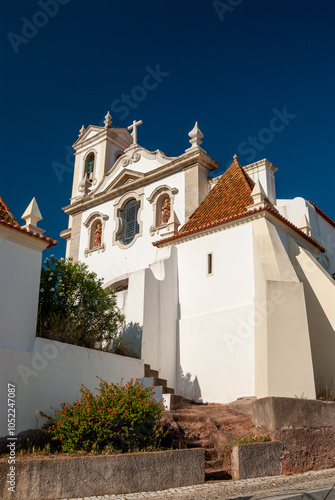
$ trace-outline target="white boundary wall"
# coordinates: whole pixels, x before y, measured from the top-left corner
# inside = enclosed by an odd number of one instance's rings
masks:
[[[40,338],[36,338],[33,352],[25,351],[4,346],[0,347],[0,392],[2,396],[0,422],[0,435],[5,436],[7,432],[7,415],[6,411],[7,393],[7,383],[16,384],[16,433],[31,428],[39,427],[45,422],[41,416],[36,424],[36,411],[42,411],[48,414],[53,414],[48,405],[59,408],[59,402],[72,402],[80,396],[79,389],[82,384],[92,390],[98,386],[99,381],[96,376],[109,382],[119,383],[121,378],[126,382],[133,378],[142,378],[144,374],[144,363],[140,360],[73,345]]]

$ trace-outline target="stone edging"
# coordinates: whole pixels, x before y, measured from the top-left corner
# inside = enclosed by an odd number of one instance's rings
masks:
[[[114,494],[123,494],[141,491],[160,490],[204,483],[205,453],[203,449],[186,449],[155,452],[121,454],[123,455],[63,457],[57,458],[23,460],[17,459],[15,466],[15,494],[8,491],[7,476],[9,472],[9,466],[7,462],[0,462],[0,499],[5,500],[12,500],[16,499],[35,500],[39,498],[46,500],[56,500],[62,498],[66,498],[109,495]]]

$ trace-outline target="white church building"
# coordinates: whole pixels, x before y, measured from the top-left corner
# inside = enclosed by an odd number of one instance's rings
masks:
[[[127,128],[113,128],[109,112],[103,126],[83,126],[74,145],[75,162],[71,203],[63,209],[69,216],[69,226],[60,235],[67,240],[66,256],[84,262],[116,292],[119,306],[125,316],[125,334],[133,331],[142,333],[141,358],[160,374],[177,393],[195,401],[226,403],[242,396],[301,396],[315,398],[318,381],[328,385],[335,374],[335,282],[330,275],[335,272],[335,223],[314,204],[299,197],[292,199],[277,199],[275,183],[276,167],[266,159],[241,167],[236,155],[224,175],[214,177],[219,164],[201,148],[203,135],[197,123],[189,134],[190,146],[180,156],[168,157],[159,150],[151,152],[138,144],[139,120]]]

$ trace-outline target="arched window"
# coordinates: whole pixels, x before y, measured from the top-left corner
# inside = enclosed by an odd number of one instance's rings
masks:
[[[87,155],[85,162],[85,174],[90,181],[93,181],[93,177],[95,164],[95,154],[92,152]]]
[[[127,245],[131,243],[134,239],[135,235],[139,233],[139,225],[137,221],[137,217],[140,206],[140,202],[133,198],[128,201],[121,210],[119,210],[120,225],[120,229],[117,235],[117,240],[121,242],[123,245]]]

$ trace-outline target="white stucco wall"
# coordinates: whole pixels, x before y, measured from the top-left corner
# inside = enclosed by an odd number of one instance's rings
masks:
[[[36,324],[38,303],[42,250],[48,245],[42,243],[27,235],[10,228],[4,228],[0,226],[0,277],[1,289],[0,312],[0,344],[18,349],[31,350],[33,346],[36,330]],[[37,248],[30,248],[25,244],[29,244]]]
[[[252,222],[254,243],[255,299],[255,396],[259,398],[269,396],[303,397],[315,398],[315,387],[311,348],[304,289],[293,267],[286,249],[283,245],[275,225],[265,218],[261,218]]]
[[[335,282],[323,268],[310,252],[298,246],[292,239],[290,242],[290,249],[291,259],[298,275],[303,283],[306,300],[306,307],[312,355],[314,374],[317,392],[326,386],[331,387],[334,378],[335,356]]]
[[[178,245],[180,317],[179,327],[180,357],[180,375],[177,390],[187,397],[194,397],[205,402],[229,402],[239,397],[254,395],[254,353],[253,308],[254,291],[252,233],[250,223],[211,234]],[[213,260],[214,272],[212,276],[207,276],[207,252],[213,252]]]
[[[108,381],[118,383],[123,378],[125,382],[133,378],[142,378],[145,374],[142,360],[135,359],[40,338],[36,338],[33,352],[5,347],[0,347],[0,391],[4,399],[7,392],[7,383],[16,384],[16,432],[36,427],[36,410],[51,414],[49,406],[58,407],[59,402],[72,402],[80,396],[79,389],[82,383],[91,390],[98,386],[99,381],[96,376]],[[0,418],[0,435],[7,435],[7,415],[5,411],[1,411]],[[45,421],[39,416],[38,427]]]
[[[291,222],[298,227],[299,226],[304,215],[305,215],[311,227],[311,231],[310,235],[324,247],[326,248],[327,252],[318,256],[318,260],[330,275],[335,272],[335,228],[319,214],[316,211],[313,205],[301,197],[297,197],[291,200],[287,199],[277,200],[277,207],[280,213]]]

